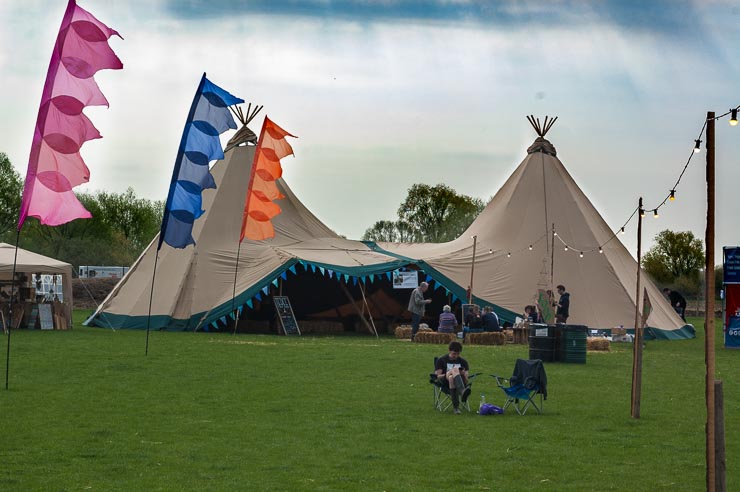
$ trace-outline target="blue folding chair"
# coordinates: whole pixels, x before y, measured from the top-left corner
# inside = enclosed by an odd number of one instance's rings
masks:
[[[497,375],[490,375],[496,379],[497,386],[506,394],[506,400],[503,406],[504,411],[512,405],[519,415],[525,415],[530,407],[534,408],[538,414],[542,414],[543,400],[547,400],[547,379],[543,363],[540,359],[531,360],[517,359],[512,376],[508,379]],[[539,395],[539,405],[537,401],[537,395]]]

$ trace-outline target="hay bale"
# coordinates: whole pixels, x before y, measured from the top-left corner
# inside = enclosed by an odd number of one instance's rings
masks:
[[[611,329],[611,335],[614,336],[623,336],[627,334],[626,328],[622,327],[616,327]]]
[[[388,328],[388,324],[386,320],[382,319],[373,319],[373,323],[370,323],[370,320],[367,320],[368,324],[374,324],[375,328],[379,335],[387,333]],[[354,325],[355,331],[357,333],[370,334],[374,335],[374,332],[371,331],[362,320],[357,320]]]
[[[608,339],[601,337],[587,337],[587,351],[610,351],[610,343]]]
[[[314,334],[325,335],[340,334],[344,332],[344,326],[341,322],[321,320],[303,320],[298,322],[300,330],[302,334]]]
[[[513,329],[507,329],[503,331],[503,335],[504,334],[506,339],[506,343],[514,343],[514,333]]]
[[[412,327],[409,325],[400,325],[395,328],[395,337],[401,339],[410,339],[412,330]]]
[[[441,333],[428,330],[421,331],[421,329],[417,334],[414,340],[419,343],[442,344],[448,344],[455,340],[455,335],[451,333]]]
[[[466,343],[472,344],[485,345],[504,345],[506,342],[506,335],[501,332],[485,332],[481,333],[470,333],[466,335]]]

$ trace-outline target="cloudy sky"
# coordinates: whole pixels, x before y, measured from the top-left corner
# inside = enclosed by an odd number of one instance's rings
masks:
[[[238,96],[265,107],[263,113],[300,138],[293,143],[297,157],[283,160],[284,176],[298,197],[324,222],[339,233],[356,239],[378,219],[396,219],[396,211],[412,183],[446,183],[462,193],[488,200],[522,160],[535,135],[524,116],[559,116],[548,136],[564,165],[615,231],[625,222],[643,195],[647,209],[660,203],[679,177],[709,110],[720,114],[740,104],[740,4],[730,0],[621,1],[337,0],[79,0],[79,4],[125,37],[110,43],[125,65],[122,71],[101,71],[96,78],[111,107],[85,110],[105,138],[87,143],[81,150],[91,170],[91,182],[79,189],[122,192],[131,185],[140,196],[164,201],[185,117],[201,74]],[[0,4],[0,74],[0,146],[24,177],[42,87],[66,0],[3,0]],[[740,244],[740,127],[729,127],[726,117],[717,124],[717,246]],[[643,229],[647,247],[662,229],[689,230],[704,238],[705,209],[704,152],[692,159],[677,189],[677,199],[662,208],[659,220],[648,216]],[[635,255],[635,220],[621,239]],[[251,128],[259,132],[260,116]]]

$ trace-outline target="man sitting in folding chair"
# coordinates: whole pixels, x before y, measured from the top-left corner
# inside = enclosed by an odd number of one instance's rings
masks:
[[[543,399],[547,400],[547,379],[543,363],[540,359],[530,360],[516,359],[513,375],[508,379],[495,375],[490,375],[496,379],[497,385],[505,394],[507,398],[503,406],[504,412],[509,406],[513,406],[519,415],[524,415],[529,408],[533,407],[539,415],[542,411]],[[536,399],[538,393],[540,397],[538,406]]]
[[[471,389],[468,383],[469,379],[469,366],[467,361],[460,356],[462,349],[462,343],[454,341],[449,344],[447,354],[436,359],[435,366],[435,371],[436,381],[433,381],[442,392],[449,395],[451,399],[455,414],[460,414],[460,405],[461,401],[468,410],[467,402]],[[439,404],[438,398],[434,398],[438,409],[445,410]],[[435,394],[437,397],[442,395]]]

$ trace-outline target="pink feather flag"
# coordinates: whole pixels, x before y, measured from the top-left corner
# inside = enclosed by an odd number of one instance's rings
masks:
[[[98,87],[93,77],[96,72],[102,69],[120,69],[124,66],[108,44],[108,39],[114,35],[121,37],[117,32],[99,21],[90,13],[76,5],[75,0],[69,0],[53,51],[43,91],[31,148],[18,225],[19,232],[28,216],[36,217],[44,224],[52,226],[60,225],[78,218],[91,218],[90,214],[77,199],[72,190],[76,186],[89,181],[89,171],[80,154],[80,148],[86,141],[102,137],[82,111],[86,106],[97,105],[108,106],[108,102]]]

